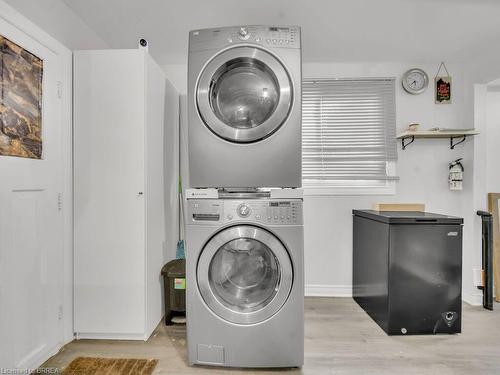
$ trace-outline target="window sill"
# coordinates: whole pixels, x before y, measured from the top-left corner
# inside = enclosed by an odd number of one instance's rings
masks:
[[[396,195],[396,181],[388,181],[386,185],[382,186],[315,186],[311,186],[303,185],[304,196],[350,196],[373,195]]]

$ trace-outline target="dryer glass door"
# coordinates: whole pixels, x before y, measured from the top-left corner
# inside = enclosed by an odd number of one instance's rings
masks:
[[[200,115],[209,129],[219,136],[227,140],[240,143],[254,142],[263,139],[277,130],[287,118],[292,104],[292,88],[290,79],[284,67],[276,57],[262,49],[250,47],[237,47],[225,51],[215,57],[207,64],[200,77],[197,88],[197,102]]]
[[[226,229],[220,232],[209,241],[200,256],[197,273],[198,286],[203,298],[209,307],[219,316],[234,323],[247,324],[257,323],[274,315],[282,306],[288,297],[291,288],[293,276],[292,265],[287,251],[280,241],[269,232],[260,228],[246,225],[241,225]]]

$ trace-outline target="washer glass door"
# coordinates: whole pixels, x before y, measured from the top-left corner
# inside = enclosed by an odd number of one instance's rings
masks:
[[[291,288],[293,275],[292,266],[287,250],[275,236],[263,229],[246,225],[241,225],[226,229],[220,232],[209,241],[200,256],[197,276],[199,289],[207,305],[219,316],[234,323],[247,324],[257,323],[274,315],[282,306],[288,297]]]
[[[252,47],[237,47],[225,51],[215,57],[207,64],[200,77],[197,87],[197,103],[200,114],[208,128],[217,135],[227,140],[240,143],[254,142],[263,139],[277,130],[287,118],[291,107],[292,99],[292,88],[290,79],[285,69],[276,57],[261,49]]]

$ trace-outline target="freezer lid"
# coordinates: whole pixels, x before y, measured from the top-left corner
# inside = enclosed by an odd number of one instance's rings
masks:
[[[385,211],[363,210],[353,210],[353,215],[355,216],[362,217],[389,224],[463,224],[463,218],[438,214],[434,213],[426,212],[402,211]]]

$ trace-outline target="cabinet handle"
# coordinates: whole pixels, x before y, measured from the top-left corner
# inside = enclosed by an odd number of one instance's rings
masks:
[[[141,190],[141,192],[138,192],[138,196],[142,196],[144,194]]]

